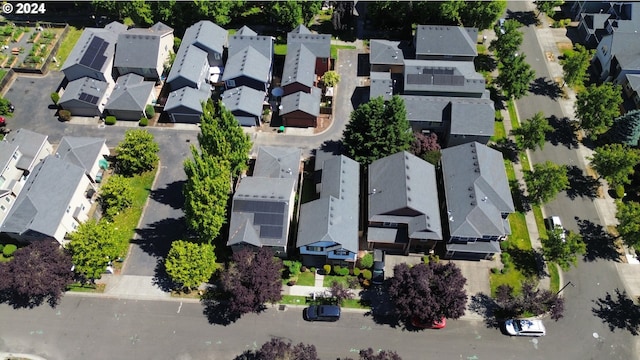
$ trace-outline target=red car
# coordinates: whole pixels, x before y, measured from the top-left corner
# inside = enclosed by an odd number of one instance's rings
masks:
[[[411,321],[411,325],[418,328],[431,329],[441,329],[446,327],[446,318],[442,317],[440,321],[436,321],[430,324],[421,323],[420,320],[414,317]]]
[[[6,121],[4,117],[0,116],[0,126],[6,126]]]

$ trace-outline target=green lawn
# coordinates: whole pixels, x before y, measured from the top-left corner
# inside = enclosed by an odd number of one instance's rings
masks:
[[[0,69],[0,80],[2,80],[7,73],[8,71],[4,69]]]
[[[507,103],[508,112],[511,120],[512,128],[515,129],[519,128],[520,126],[517,113],[515,107],[514,101],[510,99]]]
[[[134,194],[133,203],[131,207],[114,216],[113,220],[116,230],[115,235],[124,249],[128,249],[128,244],[133,237],[145,204],[148,197],[157,171],[157,166],[155,169],[130,178],[131,183],[134,190]]]
[[[307,286],[314,286],[315,284],[315,274],[309,271],[307,272],[301,273],[298,277],[298,279],[296,285]]]
[[[337,59],[338,57],[338,50],[341,49],[356,49],[356,47],[355,46],[347,45],[331,45],[331,50],[330,48],[331,54],[331,58],[333,59]]]
[[[355,276],[350,275],[344,276],[328,275],[324,275],[323,286],[325,287],[329,287],[334,283],[332,282],[336,281],[342,284],[346,287],[348,287],[347,281],[349,278],[353,278]]]
[[[105,289],[105,284],[98,284],[94,285],[77,283],[72,283],[67,287],[67,291],[79,292],[98,293],[103,293]]]
[[[547,238],[546,231],[546,227],[544,221],[543,215],[542,214],[541,207],[538,205],[532,205],[532,208],[536,222],[540,238]]]
[[[509,236],[509,240],[505,241],[511,246],[514,246],[519,249],[524,250],[531,250],[532,248],[528,230],[524,213],[517,212],[509,215],[508,219],[511,226],[511,230],[512,234]]]
[[[274,54],[277,55],[282,55],[282,56],[286,55],[287,51],[287,44],[275,44],[274,49]]]
[[[281,300],[279,302],[280,304],[295,305],[306,305],[306,297],[304,296],[288,295],[283,295]]]
[[[83,30],[70,26],[69,30],[67,34],[60,45],[58,51],[55,56],[57,61],[56,70],[60,69],[66,60],[81,35]]]
[[[495,143],[501,139],[506,138],[506,133],[505,131],[503,122],[501,121],[496,120],[495,122],[494,120],[494,134],[491,138],[490,140]]]
[[[558,268],[556,264],[552,262],[548,262],[548,268],[550,276],[550,288],[549,290],[555,293],[559,292],[560,285],[560,281]]]

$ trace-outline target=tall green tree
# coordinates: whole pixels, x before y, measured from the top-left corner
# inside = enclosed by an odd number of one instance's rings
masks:
[[[343,134],[343,142],[348,156],[361,163],[367,165],[376,160],[395,153],[409,149],[414,140],[413,134],[407,118],[404,102],[399,96],[393,96],[386,104],[382,97],[375,98],[361,105],[351,113],[350,120]]]
[[[96,279],[99,279],[110,262],[124,255],[127,249],[126,245],[119,242],[115,233],[115,224],[105,221],[98,221],[91,219],[86,222],[80,224],[76,231],[69,234],[71,240],[65,247],[70,251],[74,267],[74,271],[92,282]]]
[[[209,243],[219,235],[221,227],[226,221],[227,203],[230,191],[230,168],[227,160],[212,156],[205,152],[200,152],[192,145],[191,150],[193,159],[187,159],[184,163],[184,168],[187,178],[183,191],[185,198],[184,211],[188,228],[196,233],[200,240],[205,243]]]
[[[208,281],[216,269],[216,259],[214,251],[214,246],[210,244],[200,244],[182,240],[177,240],[172,242],[169,252],[165,261],[165,268],[170,278],[184,290],[189,291],[197,288],[203,283]]]
[[[154,141],[154,136],[146,130],[134,129],[136,130],[126,130],[124,140],[120,142],[116,148],[116,160],[117,172],[125,176],[129,176],[153,169],[159,159],[158,153],[159,149],[158,143]]]
[[[487,1],[465,1],[463,7],[459,11],[459,17],[463,26],[477,28],[481,31],[490,28],[506,10],[507,6],[506,0],[491,0]],[[445,2],[443,2],[441,6],[445,6]]]
[[[134,191],[129,179],[117,174],[108,178],[107,182],[100,187],[100,200],[103,210],[107,217],[111,218],[123,210],[131,206],[133,202],[134,195]]]
[[[506,96],[510,99],[512,98],[519,99],[527,93],[531,82],[535,76],[535,72],[525,60],[525,55],[521,54],[522,55],[512,56],[501,60],[498,65],[498,69],[499,73],[496,81],[503,91]]]
[[[568,230],[563,238],[562,234],[565,230],[561,228],[557,227],[556,228],[547,230],[547,238],[542,238],[541,240],[543,253],[546,259],[557,263],[564,271],[568,270],[572,265],[576,266],[578,255],[584,254],[586,250],[586,245],[583,240],[581,235]]]
[[[564,0],[538,0],[534,2],[539,13],[544,13],[551,17],[556,14],[555,13],[555,8],[564,4]]]
[[[564,58],[560,60],[560,64],[562,65],[564,73],[564,82],[571,87],[582,86],[587,76],[587,71],[590,65],[591,60],[596,50],[587,49],[582,44],[575,44],[573,51],[565,53]]]
[[[546,203],[553,199],[557,194],[559,192],[568,188],[569,187],[569,183],[566,166],[556,164],[549,161],[543,163],[535,164],[533,172],[525,172],[524,176],[527,186],[529,197],[533,202],[540,203]]]
[[[247,168],[248,155],[252,145],[249,135],[245,134],[242,128],[232,113],[219,102],[215,104],[210,100],[202,106],[204,111],[201,119],[200,134],[198,134],[198,141],[202,152],[218,158],[227,160],[230,164],[231,173],[236,176]]]
[[[631,247],[635,247],[640,244],[640,203],[633,201],[623,202],[617,199],[616,203],[617,207],[616,218],[618,221],[617,230],[619,235],[627,246]]]
[[[597,171],[601,178],[605,179],[614,187],[615,185],[630,184],[631,182],[630,176],[634,174],[634,169],[640,162],[640,152],[636,149],[631,148],[626,145],[617,143],[603,145],[595,149],[593,157],[590,158],[591,166]]]
[[[287,0],[285,1],[275,1],[267,3],[267,13],[270,17],[272,22],[282,26],[287,32],[290,31],[303,22],[303,11],[301,2],[293,0]]]
[[[523,33],[518,29],[523,25],[515,20],[510,19],[505,21],[501,28],[499,24],[496,24],[494,29],[498,37],[490,42],[489,50],[493,51],[499,61],[513,57],[518,52],[523,40]]]
[[[518,144],[521,149],[526,149],[535,150],[537,146],[543,149],[546,140],[546,134],[551,132],[555,129],[549,125],[548,121],[544,116],[542,112],[538,112],[531,118],[523,122],[519,128],[513,130],[512,133],[518,137]]]
[[[640,110],[632,110],[614,120],[614,122],[607,134],[608,141],[625,144],[632,147],[636,147],[639,145],[640,137]]]
[[[576,97],[575,108],[576,117],[580,120],[580,125],[591,139],[594,140],[600,135],[606,132],[612,126],[614,119],[620,115],[620,106],[622,102],[621,86],[607,82],[599,85],[592,84],[584,90],[577,93]]]

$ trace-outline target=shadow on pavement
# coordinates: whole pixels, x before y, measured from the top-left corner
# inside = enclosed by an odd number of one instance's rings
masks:
[[[569,188],[565,191],[571,200],[575,199],[577,197],[586,197],[593,199],[597,197],[597,192],[600,185],[599,181],[588,175],[585,175],[582,169],[574,165],[567,166],[567,173],[569,180]]]
[[[175,283],[174,283],[166,272],[164,261],[164,257],[157,260],[154,277],[152,279],[152,283],[160,288],[162,291],[169,292],[177,288]]]
[[[529,26],[533,25],[536,26],[540,24],[540,22],[533,11],[512,11],[507,9],[507,14],[508,19],[512,19],[519,22],[525,26]]]
[[[227,326],[241,318],[241,314],[236,313],[232,313],[229,311],[229,307],[226,300],[220,300],[222,294],[214,288],[209,288],[204,294],[201,299],[201,304],[204,306],[203,313],[207,318],[210,324],[214,324]]]
[[[483,317],[483,320],[487,328],[500,328],[500,322],[496,319],[495,314],[499,308],[494,299],[481,292],[471,296],[471,301],[467,309]]]
[[[183,187],[186,181],[181,180],[179,181],[175,181],[166,185],[166,187],[160,189],[152,190],[150,194],[151,198],[162,204],[168,205],[175,209],[182,209],[184,205]]]
[[[343,154],[343,146],[342,141],[338,140],[328,140],[323,143],[322,143],[320,148],[322,151],[330,153],[334,155],[339,155]]]
[[[603,323],[607,323],[609,328],[613,333],[617,329],[626,330],[635,336],[640,335],[640,309],[627,294],[626,291],[621,291],[615,288],[615,298],[608,291],[604,298],[600,298],[594,301],[595,305],[592,309],[592,313],[596,316],[602,319]]]
[[[569,149],[577,149],[579,144],[575,134],[574,122],[565,117],[560,119],[554,115],[547,118],[549,123],[555,130],[552,132],[546,134],[546,140],[554,145],[562,144]]]
[[[554,81],[543,77],[539,77],[530,84],[529,91],[534,94],[548,97],[553,100],[557,100],[563,94],[562,90],[558,84]]]
[[[173,240],[180,239],[186,232],[184,216],[179,218],[169,218],[158,221],[142,229],[136,229],[136,233],[138,234],[138,238],[130,242],[137,245],[145,252],[150,255],[163,258],[167,255]]]
[[[613,243],[614,239],[603,227],[588,220],[583,220],[576,218],[580,233],[586,245],[586,252],[582,259],[590,262],[598,259],[609,260],[620,262],[619,254]]]
[[[388,325],[393,328],[396,328],[401,326],[399,319],[393,314],[393,306],[391,303],[387,293],[384,289],[384,285],[373,286],[368,289],[361,291],[359,295],[362,301],[370,305],[371,309],[370,311],[365,313],[364,315],[372,318],[373,321],[377,324],[381,324]]]

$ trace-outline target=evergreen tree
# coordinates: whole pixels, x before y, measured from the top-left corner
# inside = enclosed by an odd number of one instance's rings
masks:
[[[612,142],[625,144],[632,147],[636,147],[639,145],[640,137],[640,110],[633,110],[616,119],[615,120],[607,135],[609,141]]]

